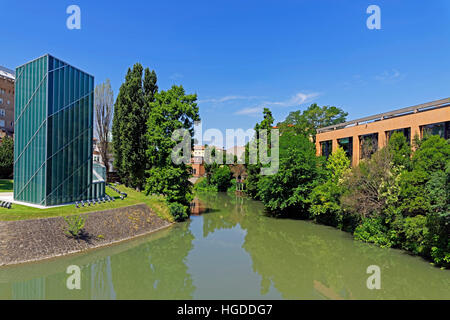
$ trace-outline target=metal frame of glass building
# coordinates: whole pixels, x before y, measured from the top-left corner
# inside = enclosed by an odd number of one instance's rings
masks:
[[[104,181],[93,173],[93,163],[92,159],[94,82],[94,77],[48,54],[16,68],[15,108],[14,171],[14,200],[47,206],[62,204],[104,196]]]

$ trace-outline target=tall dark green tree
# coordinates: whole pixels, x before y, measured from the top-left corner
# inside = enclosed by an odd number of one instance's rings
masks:
[[[171,156],[173,148],[182,140],[174,141],[172,137],[173,132],[178,129],[187,129],[192,141],[194,121],[200,120],[199,113],[199,109],[196,102],[197,98],[197,94],[186,94],[183,86],[174,86],[170,89],[155,94],[155,101],[150,104],[150,113],[147,124],[147,134],[146,136],[148,144],[147,154],[150,167],[147,171],[148,175],[146,187],[147,194],[163,194],[166,198],[168,202],[176,202],[186,206],[192,200],[191,184],[189,181],[190,174],[188,166],[183,162],[177,164],[173,162]]]
[[[255,135],[252,141],[251,141],[246,145],[245,154],[246,163],[247,171],[248,176],[246,180],[246,190],[247,194],[256,199],[258,198],[258,182],[260,178],[260,174],[262,166],[259,157],[259,152],[257,158],[257,163],[250,163],[250,144],[253,144],[254,148],[259,147],[259,142],[260,138],[259,136],[260,130],[267,130],[267,140],[269,144],[271,140],[270,131],[272,129],[274,120],[272,113],[269,108],[264,108],[263,113],[263,120],[255,125],[254,129],[255,131]]]
[[[140,190],[144,187],[145,181],[145,171],[147,167],[148,160],[146,152],[147,148],[147,140],[145,136],[147,129],[147,122],[150,112],[151,107],[158,89],[156,73],[146,68],[144,77],[142,64],[136,63],[133,68],[128,70],[125,80],[121,87],[115,104],[112,133],[113,137],[114,159],[114,165],[122,182],[129,186]]]

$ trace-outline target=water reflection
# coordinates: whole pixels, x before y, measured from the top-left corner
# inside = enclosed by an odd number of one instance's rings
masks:
[[[162,234],[116,246],[98,250],[79,256],[66,257],[48,262],[3,268],[0,269],[0,299],[170,299],[174,297],[182,299],[191,299],[195,290],[191,277],[187,272],[187,267],[184,261],[192,246],[193,236],[189,229],[189,223],[184,223],[176,226],[176,230],[162,231]],[[64,270],[72,263],[81,267],[81,290],[67,290],[66,285],[67,275]]]
[[[332,228],[314,224],[309,222],[265,217],[261,203],[242,197],[223,194],[201,194],[195,201],[195,215],[189,221],[146,237],[118,245],[81,254],[39,263],[4,268],[0,268],[0,299],[147,299],[238,298],[332,299],[449,299],[450,272],[446,270],[439,270],[420,258],[410,256],[402,251],[383,249],[351,240],[351,235]],[[72,264],[80,265],[82,273],[82,290],[67,290],[66,285],[66,267]],[[382,290],[370,290],[366,288],[367,267],[374,264],[380,266]]]
[[[204,235],[207,236],[221,229],[229,229],[239,225],[246,233],[243,248],[251,257],[253,270],[261,276],[260,291],[261,296],[266,295],[272,285],[278,290],[285,299],[402,299],[408,298],[425,299],[448,299],[450,295],[450,274],[448,270],[439,270],[418,257],[413,257],[402,251],[382,248],[354,241],[349,234],[329,227],[314,224],[307,221],[296,221],[284,219],[275,219],[264,216],[261,204],[241,197],[220,194],[218,195],[201,195],[201,199],[210,206],[219,210],[216,214],[203,216]],[[369,276],[366,272],[367,267],[374,264],[380,266],[382,273],[382,290],[367,290],[366,281]]]

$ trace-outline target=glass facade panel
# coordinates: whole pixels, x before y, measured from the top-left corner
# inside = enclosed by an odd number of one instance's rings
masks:
[[[332,140],[330,140],[326,141],[320,142],[321,148],[321,155],[326,157],[328,160],[329,155],[331,155],[332,151]]]
[[[397,129],[389,131],[386,131],[386,138],[388,142],[389,140],[392,135],[393,134],[397,132],[403,133],[403,134],[408,142],[408,144],[410,144],[411,138],[411,128],[403,128],[401,129]]]
[[[342,147],[350,161],[352,164],[353,146],[353,137],[348,137],[346,138],[338,139],[338,144],[341,148]]]
[[[15,122],[16,132],[14,154],[14,198],[19,201],[28,202],[47,206],[88,199],[92,194],[92,163],[93,107],[94,81],[93,77],[53,57],[46,55],[16,69]],[[102,187],[98,185],[98,190],[104,190],[104,181]]]
[[[371,134],[363,135],[359,137],[360,141],[360,159],[366,159],[368,158],[374,153],[378,150],[378,133],[375,133]]]
[[[422,136],[424,137],[427,135],[438,135],[443,138],[448,139],[450,139],[450,121],[446,122],[444,122],[427,125],[422,127]]]

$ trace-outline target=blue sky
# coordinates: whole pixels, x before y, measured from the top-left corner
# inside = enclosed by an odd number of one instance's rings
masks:
[[[1,1],[0,22],[0,65],[13,68],[48,52],[94,75],[97,83],[110,79],[116,96],[128,68],[138,62],[157,71],[160,89],[168,89],[173,84],[182,84],[188,93],[197,93],[204,129],[251,128],[261,119],[261,109],[265,106],[270,107],[277,121],[282,121],[290,111],[304,109],[313,102],[323,105],[335,105],[347,111],[350,119],[443,98],[450,97],[450,0],[421,1],[380,0],[362,1],[357,0],[253,1],[240,0],[212,1]],[[81,30],[67,30],[66,25],[66,7],[76,3],[81,9]],[[365,26],[368,15],[365,10],[372,3],[381,8],[381,30],[370,30]]]

